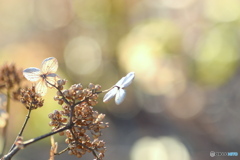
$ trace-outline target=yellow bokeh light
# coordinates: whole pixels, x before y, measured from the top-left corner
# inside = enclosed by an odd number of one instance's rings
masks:
[[[37,22],[38,26],[39,26],[43,29],[47,30],[51,30],[66,26],[72,19],[73,15],[73,13],[71,3],[69,0],[60,0],[62,1],[56,0],[42,0],[40,1],[35,1],[34,6],[34,12],[36,17],[35,22]]]
[[[239,55],[237,51],[237,38],[233,31],[233,27],[232,29],[231,26],[221,26],[219,25],[214,28],[206,33],[199,42],[198,47],[194,56],[194,58],[196,69],[195,73],[197,78],[199,82],[206,84],[211,84],[217,86],[223,84],[234,72],[236,68],[237,63],[239,59]]]
[[[177,0],[179,1],[171,0],[163,0],[162,3],[164,6],[171,8],[180,9],[185,8],[189,6],[194,2],[196,1],[194,0]]]
[[[144,137],[140,139],[136,142],[132,148],[131,153],[131,160],[174,160],[178,159],[185,160],[190,160],[190,155],[185,145],[177,139],[173,137],[170,137],[165,136],[157,138],[149,137]]]
[[[205,11],[206,12],[204,12],[206,16],[207,17],[212,20],[217,21],[226,22],[233,21],[238,19],[240,15],[240,1],[238,0],[206,0],[204,1],[205,7],[204,6]]]
[[[66,47],[64,54],[64,57],[67,69],[76,75],[83,75],[90,74],[96,70],[98,69],[101,64],[102,60],[102,53],[99,45],[94,39],[87,37],[80,36],[70,41]]]
[[[139,26],[138,26],[131,31],[122,41],[119,47],[119,53],[120,63],[121,67],[128,71],[128,72],[132,71],[136,72],[136,80],[144,90],[151,94],[157,95],[159,94],[174,95],[180,93],[184,89],[185,85],[185,80],[182,69],[182,65],[178,59],[177,55],[180,49],[178,46],[180,42],[179,39],[180,34],[178,30],[174,24],[169,21],[159,20],[154,20],[150,22]]]

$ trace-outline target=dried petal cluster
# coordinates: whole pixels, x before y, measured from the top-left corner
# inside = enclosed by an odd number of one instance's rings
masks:
[[[61,88],[59,89],[63,91],[57,91],[57,96],[54,97],[55,100],[59,102],[58,103],[62,105],[64,102],[64,97],[70,104],[74,104],[78,102],[83,101],[87,102],[90,106],[93,106],[97,104],[98,103],[97,101],[98,95],[97,90],[98,92],[101,88],[101,86],[99,85],[95,85],[91,83],[89,85],[87,88],[83,88],[82,84],[76,84],[72,85],[69,89],[65,90],[62,89],[64,88],[60,85],[62,84],[66,84],[61,82],[64,80],[60,80],[56,83],[58,83],[58,88]]]
[[[11,89],[15,87],[15,86],[19,86],[21,82],[23,79],[22,70],[17,70],[15,64],[5,64],[5,65],[1,67],[0,72],[0,89],[7,88],[7,89]]]
[[[99,137],[102,135],[101,130],[108,127],[108,123],[103,122],[105,115],[93,110],[93,106],[97,104],[98,92],[101,88],[101,86],[90,83],[88,87],[84,89],[81,84],[76,84],[72,85],[69,89],[63,90],[62,84],[66,84],[60,81],[59,79],[58,83],[58,87],[59,91],[58,90],[57,95],[54,99],[63,106],[61,111],[56,110],[48,115],[51,120],[49,124],[52,126],[52,130],[54,131],[70,124],[70,128],[62,132],[59,134],[67,137],[65,141],[68,145],[68,152],[70,155],[74,155],[80,158],[83,155],[88,152],[92,152],[97,159],[101,159],[104,157],[104,153],[106,149],[105,147],[105,143],[103,140],[99,140]]]
[[[21,94],[20,100],[24,105],[27,109],[37,109],[38,107],[42,107],[44,102],[44,101],[40,95],[41,94],[36,93],[35,88],[35,86],[34,86],[30,88],[22,89],[20,91],[20,96]]]

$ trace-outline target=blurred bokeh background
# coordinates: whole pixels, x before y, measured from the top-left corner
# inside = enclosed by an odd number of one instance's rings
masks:
[[[58,75],[68,80],[68,85],[81,82],[86,87],[90,82],[101,85],[103,89],[109,88],[130,71],[134,71],[136,76],[132,85],[127,88],[127,95],[125,101],[119,106],[115,105],[113,100],[105,104],[102,101],[103,94],[99,97],[99,102],[95,109],[106,114],[106,120],[111,126],[102,133],[107,147],[105,160],[187,160],[234,159],[234,157],[210,157],[210,151],[221,152],[240,152],[240,70],[239,66],[240,48],[240,0],[17,0],[0,0],[0,63],[14,63],[20,68],[40,67],[41,61],[48,57],[56,57],[59,62]],[[29,123],[24,134],[25,139],[32,138],[50,131],[48,113],[60,108],[52,98],[57,91],[49,90],[45,102],[45,106],[33,112]],[[36,160],[49,159],[50,139],[45,140],[34,144],[19,152],[14,159],[19,160],[32,159]],[[26,116],[26,109],[20,103],[13,103],[11,110],[8,140],[9,145],[15,138]],[[55,157],[59,160],[78,158],[65,154]],[[65,146],[64,138],[55,136],[62,150]],[[86,160],[94,159],[91,153],[82,158]]]

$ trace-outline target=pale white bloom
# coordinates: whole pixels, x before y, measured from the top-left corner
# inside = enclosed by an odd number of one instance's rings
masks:
[[[113,86],[111,90],[107,92],[103,99],[103,102],[107,102],[108,101],[115,96],[116,96],[115,99],[115,103],[118,105],[123,102],[124,98],[125,98],[126,94],[125,88],[129,86],[132,82],[135,76],[135,73],[133,72],[128,73],[125,77],[123,77]]]
[[[56,72],[58,67],[58,63],[57,59],[53,57],[48,57],[50,58],[47,58],[43,61],[41,66],[41,70],[37,68],[33,67],[28,68],[24,70],[23,69],[23,74],[26,79],[32,82],[37,82],[35,89],[36,92],[43,96],[45,95],[47,91],[47,87],[53,87],[49,84],[55,85],[56,81],[58,77],[55,73]]]

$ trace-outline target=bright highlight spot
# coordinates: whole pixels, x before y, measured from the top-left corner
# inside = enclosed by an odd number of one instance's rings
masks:
[[[102,55],[101,50],[99,45],[95,40],[88,37],[78,37],[70,41],[66,47],[64,54],[64,57],[67,69],[76,75],[83,75],[90,74],[98,69],[101,64],[102,60]]]
[[[154,138],[150,137],[144,137],[138,140],[134,145],[131,151],[131,160],[175,160],[179,159],[184,160],[190,160],[190,156],[188,151],[185,145],[177,139],[173,137],[169,137],[165,136],[165,137]]]

